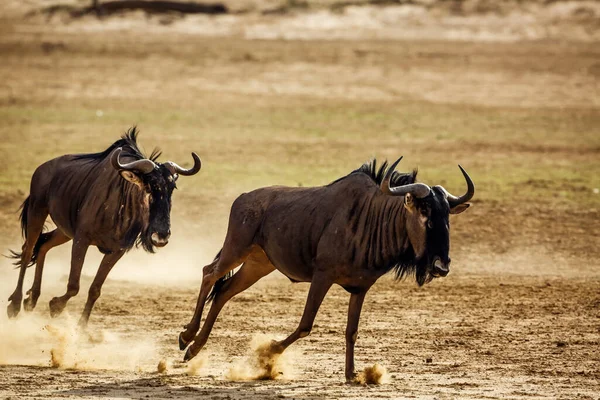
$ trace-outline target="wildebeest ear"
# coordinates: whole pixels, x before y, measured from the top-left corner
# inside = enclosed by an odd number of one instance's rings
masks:
[[[413,197],[411,193],[407,193],[404,198],[404,206],[408,209],[412,209],[414,206],[414,201]]]
[[[469,208],[471,204],[469,203],[462,203],[464,204],[460,204],[450,209],[450,214],[459,214],[463,212]]]
[[[141,188],[143,188],[143,182],[141,178],[131,171],[121,171],[120,174],[124,179],[132,183]]]

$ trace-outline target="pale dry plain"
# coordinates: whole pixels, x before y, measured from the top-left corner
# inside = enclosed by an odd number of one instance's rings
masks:
[[[21,245],[16,210],[28,191],[29,179],[37,164],[67,152],[102,151],[133,123],[142,130],[141,143],[149,151],[157,144],[166,158],[189,166],[191,149],[200,153],[204,164],[200,175],[181,180],[174,195],[172,241],[153,257],[134,249],[117,265],[96,306],[86,333],[73,328],[100,256],[90,250],[80,295],[69,304],[66,315],[50,320],[47,302],[65,290],[70,245],[50,252],[38,309],[11,322],[3,313],[17,276],[8,259],[0,262],[0,398],[194,398],[227,399],[498,398],[600,399],[600,161],[600,49],[596,33],[573,25],[560,40],[560,30],[491,29],[477,36],[470,31],[435,36],[431,21],[406,30],[360,23],[359,10],[345,13],[177,18],[134,14],[102,20],[22,15],[47,3],[7,1],[0,16],[0,241],[3,254]],[[456,164],[465,165],[478,186],[471,210],[452,219],[452,270],[449,276],[420,288],[413,282],[382,279],[367,296],[357,346],[358,368],[379,363],[387,368],[390,382],[377,386],[344,385],[344,332],[348,295],[340,288],[332,289],[320,311],[312,334],[294,345],[285,357],[280,378],[274,381],[235,380],[251,374],[251,343],[289,334],[299,321],[308,287],[274,273],[230,302],[222,313],[205,350],[192,367],[182,364],[176,335],[191,316],[203,268],[220,248],[231,202],[242,192],[264,185],[323,185],[345,174],[372,157],[393,158],[404,154],[403,169],[419,166],[421,180],[459,192],[465,188]],[[526,41],[529,32],[547,32],[549,37]],[[428,31],[430,40],[416,40],[420,28]],[[160,361],[167,363],[165,373],[156,372]],[[289,31],[276,18],[288,18]]]

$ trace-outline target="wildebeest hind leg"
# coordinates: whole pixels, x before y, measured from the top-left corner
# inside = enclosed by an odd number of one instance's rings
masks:
[[[296,341],[301,338],[308,336],[310,333],[319,308],[326,294],[332,285],[332,282],[328,279],[323,277],[313,276],[304,311],[298,328],[289,336],[285,339],[279,342],[274,341],[271,345],[270,351],[276,354],[281,353],[288,347]]]
[[[20,268],[18,280],[15,290],[9,298],[10,303],[7,308],[8,317],[12,318],[17,316],[21,308],[23,285],[26,269],[31,260],[35,245],[42,231],[48,212],[45,206],[41,208],[35,206],[36,202],[32,199],[26,203],[28,209],[23,211],[27,213],[27,218],[26,239],[22,249],[20,264]]]
[[[41,235],[39,241],[43,242],[39,250],[36,258],[35,275],[31,289],[27,292],[28,296],[23,303],[25,311],[32,311],[35,307],[41,291],[41,285],[44,265],[47,252],[54,247],[61,245],[69,241],[71,239],[58,229],[52,231]]]
[[[205,345],[211,332],[213,326],[222,308],[231,298],[247,289],[263,277],[271,273],[275,268],[271,263],[262,249],[258,249],[251,254],[239,270],[232,277],[225,281],[224,285],[215,296],[209,312],[202,326],[200,333],[195,337],[184,358],[185,361],[189,360],[195,356]]]
[[[217,259],[203,268],[203,278],[194,314],[190,322],[186,326],[184,331],[179,334],[179,346],[181,350],[184,350],[190,342],[198,330],[200,325],[203,309],[210,291],[218,279],[222,277],[245,261],[251,251],[251,247],[243,250],[233,249],[227,245],[227,240],[226,243]]]

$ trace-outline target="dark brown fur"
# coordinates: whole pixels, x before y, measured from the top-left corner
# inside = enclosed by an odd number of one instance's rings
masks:
[[[377,171],[375,161],[326,186],[309,188],[270,187],[258,189],[238,197],[232,205],[227,235],[222,250],[213,262],[205,267],[202,285],[193,318],[180,335],[180,346],[182,350],[194,339],[185,356],[186,361],[196,355],[205,344],[218,314],[225,303],[232,297],[249,287],[262,277],[277,269],[294,282],[311,282],[307,303],[299,327],[292,335],[280,342],[274,342],[271,347],[273,352],[280,353],[296,340],[309,334],[318,309],[329,288],[336,283],[351,293],[347,335],[346,377],[350,380],[354,377],[354,346],[361,307],[365,294],[378,278],[393,270],[398,278],[414,274],[420,286],[439,275],[433,264],[436,259],[448,267],[449,234],[448,215],[451,211],[443,191],[435,186],[427,197],[419,199],[410,196],[393,196],[382,192],[380,186],[386,171],[386,163]],[[393,186],[402,186],[413,183],[416,177],[416,171],[411,174],[393,174],[391,181]],[[200,333],[194,338],[199,328],[202,311],[211,289],[213,303]],[[241,268],[232,276],[232,270],[241,264]]]
[[[9,299],[10,303],[7,310],[10,317],[16,316],[20,310],[24,275],[28,266],[36,265],[34,282],[24,302],[25,309],[29,311],[35,307],[39,297],[45,256],[50,249],[74,239],[67,292],[63,296],[53,298],[50,303],[51,314],[55,316],[61,313],[69,299],[78,293],[82,266],[88,246],[96,246],[105,256],[91,287],[86,305],[80,323],[86,324],[96,299],[100,296],[101,287],[109,272],[122,255],[136,244],[153,253],[155,246],[166,244],[170,231],[171,194],[175,187],[176,174],[163,164],[157,163],[153,171],[144,174],[138,171],[118,171],[111,163],[110,156],[116,148],[121,148],[120,159],[126,163],[146,158],[137,146],[137,128],[132,128],[122,138],[100,153],[65,155],[51,160],[39,166],[33,174],[29,196],[22,205],[21,224],[25,242],[21,253],[12,252],[20,268],[17,287]],[[49,215],[57,227],[53,232],[42,233],[45,220]],[[154,162],[160,153],[155,150],[149,158]],[[154,243],[153,234],[161,243]]]

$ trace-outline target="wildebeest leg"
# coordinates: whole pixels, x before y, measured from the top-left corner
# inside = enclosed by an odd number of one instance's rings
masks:
[[[27,292],[28,296],[23,303],[25,311],[32,311],[35,307],[41,291],[41,286],[43,270],[45,261],[45,257],[48,251],[54,247],[61,245],[69,241],[71,239],[58,229],[48,233],[43,233],[40,237],[40,239],[43,243],[40,248],[36,258],[35,277],[31,289]]]
[[[247,289],[263,277],[271,273],[275,268],[261,249],[251,254],[239,270],[229,279],[225,283],[222,289],[216,295],[200,332],[194,339],[193,343],[188,349],[184,358],[185,361],[189,360],[199,353],[206,343],[211,332],[213,326],[222,308],[231,298]]]
[[[124,255],[125,251],[121,251],[109,254],[106,254],[103,258],[96,275],[90,287],[85,307],[79,322],[79,326],[84,327],[87,325],[91,312],[95,303],[100,296],[102,286],[111,270],[118,261]]]
[[[48,212],[45,207],[42,209],[36,208],[34,200],[30,198],[27,213],[27,236],[24,244],[22,250],[19,275],[16,288],[12,295],[8,299],[10,302],[7,308],[8,317],[12,318],[17,316],[21,308],[23,285],[26,269],[32,257],[35,245],[42,231]]]
[[[51,317],[57,317],[63,311],[69,299],[79,293],[81,272],[87,250],[89,246],[89,242],[87,239],[75,237],[72,250],[71,266],[66,293],[60,297],[55,297],[49,302]]]
[[[179,346],[181,350],[185,349],[198,330],[200,325],[203,309],[210,291],[218,279],[222,277],[239,265],[244,262],[251,250],[249,248],[244,250],[241,255],[239,253],[230,251],[228,247],[224,246],[223,250],[218,258],[210,264],[203,268],[203,278],[194,314],[189,324],[185,325],[185,331],[181,332],[179,336]]]
[[[354,348],[357,338],[359,321],[362,307],[366,292],[352,294],[350,299],[348,313],[348,318],[346,330],[346,353],[345,374],[347,382],[352,381],[356,376],[354,367]]]
[[[271,352],[276,354],[281,353],[288,347],[300,338],[307,337],[310,333],[319,308],[326,294],[332,285],[332,282],[328,279],[323,279],[323,277],[314,276],[310,287],[306,304],[301,320],[297,329],[289,336],[285,339],[279,342],[274,341],[271,345]]]

